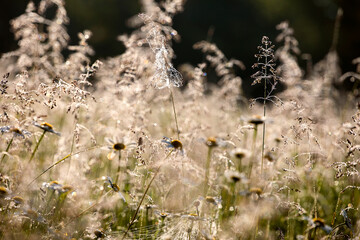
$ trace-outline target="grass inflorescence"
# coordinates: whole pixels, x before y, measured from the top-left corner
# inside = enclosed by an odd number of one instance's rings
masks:
[[[346,93],[346,99],[337,87],[340,82],[358,79],[359,71],[340,74],[335,46],[331,46],[331,53],[305,73],[298,63],[300,51],[298,43],[288,22],[281,23],[276,27],[280,31],[275,48],[268,37],[263,37],[256,56],[254,83],[262,83],[264,95],[247,102],[241,87],[243,79],[234,73],[246,67],[240,60],[228,59],[215,43],[202,41],[193,45],[204,54],[203,61],[195,66],[186,63],[176,67],[171,63],[175,55],[172,44],[181,38],[172,26],[174,14],[183,11],[184,1],[149,1],[143,13],[129,21],[136,28],[131,34],[118,36],[127,49],[121,55],[91,62],[94,51],[88,42],[92,35],[88,29],[79,34],[78,44],[70,45],[66,27],[69,22],[63,1],[41,0],[38,5],[30,1],[23,15],[11,21],[12,29],[18,42],[18,50],[2,54],[0,69],[3,75],[0,85],[0,239],[310,239],[356,239],[360,237],[358,210],[360,204],[359,157],[360,109],[355,91]],[[206,71],[213,67],[219,81],[217,85],[208,82]],[[284,90],[277,93],[276,88],[280,82]],[[71,52],[68,56],[63,55],[64,50]]]

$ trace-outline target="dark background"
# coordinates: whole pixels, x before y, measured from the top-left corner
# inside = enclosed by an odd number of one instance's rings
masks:
[[[322,59],[328,51],[331,45],[335,18],[338,7],[343,8],[344,14],[341,22],[340,37],[337,49],[341,60],[340,64],[343,72],[354,70],[354,66],[350,63],[353,59],[360,56],[360,0],[188,0],[185,5],[185,10],[174,17],[174,27],[182,37],[181,43],[174,43],[173,47],[177,55],[173,65],[188,62],[194,64],[201,62],[203,57],[200,51],[193,50],[192,45],[197,42],[206,39],[210,27],[214,29],[212,40],[225,54],[229,58],[235,58],[243,61],[247,68],[244,72],[240,71],[238,73],[247,83],[251,81],[249,77],[253,72],[251,66],[255,60],[254,55],[263,35],[267,35],[273,40],[278,33],[274,26],[284,20],[288,20],[295,31],[295,36],[299,42],[302,53],[311,53],[314,63]],[[121,33],[129,33],[133,30],[126,25],[126,20],[142,11],[139,1],[133,0],[66,0],[66,7],[71,23],[67,26],[71,39],[70,44],[77,44],[77,33],[87,29],[93,31],[93,37],[89,40],[96,52],[95,59],[119,55],[124,51],[123,45],[115,39]],[[23,13],[28,2],[27,0],[2,1],[0,20],[0,34],[1,40],[0,53],[8,52],[17,48],[16,42],[10,29],[9,21]],[[298,61],[302,61],[300,56]]]

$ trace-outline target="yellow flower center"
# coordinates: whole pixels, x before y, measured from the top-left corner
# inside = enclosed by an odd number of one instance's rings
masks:
[[[241,152],[237,152],[236,154],[235,152],[235,157],[239,159],[241,159],[245,157],[245,153]]]
[[[260,188],[250,188],[249,192],[250,191],[252,193],[258,194],[258,195],[262,194],[262,189]]]
[[[316,224],[314,225],[320,226],[324,226],[325,224],[325,223],[324,219],[320,218],[313,218],[312,221]]]
[[[217,144],[216,138],[213,137],[209,137],[206,142],[206,145],[209,147],[214,147],[218,146],[218,142]]]
[[[9,192],[7,188],[0,186],[0,196],[4,196],[8,194]]]
[[[182,149],[182,144],[180,140],[173,140],[172,139],[171,144],[175,149]]]
[[[50,124],[46,122],[42,122],[44,123],[41,123],[41,127],[42,125],[45,129],[46,128],[50,130],[53,129],[53,126]]]
[[[262,116],[258,115],[254,115],[248,122],[253,124],[256,125],[264,123],[264,118]]]
[[[16,128],[11,128],[10,131],[16,133],[20,135],[22,135],[22,131],[20,129]]]
[[[113,145],[113,149],[117,151],[124,150],[126,148],[125,144],[121,143],[116,143]]]

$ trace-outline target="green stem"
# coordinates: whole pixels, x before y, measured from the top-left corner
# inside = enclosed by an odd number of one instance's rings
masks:
[[[268,219],[267,222],[266,230],[265,235],[265,239],[269,239],[270,225],[270,219]]]
[[[339,34],[340,29],[341,21],[343,15],[343,11],[342,8],[338,8],[338,9],[334,26],[334,30],[333,35],[332,42],[330,50],[330,52],[332,51],[336,51],[336,48],[338,44]]]
[[[44,130],[37,143],[35,147],[34,151],[33,151],[29,161],[30,163],[34,157],[37,150],[42,140],[43,139],[46,132],[46,130]]]
[[[263,176],[263,172],[264,156],[265,137],[265,130],[266,126],[265,122],[266,112],[266,106],[267,88],[267,84],[266,79],[265,77],[264,84],[264,91],[263,108],[263,115],[264,119],[263,126],[262,146],[262,150],[261,167],[261,176]],[[265,68],[265,76],[267,76],[267,68]],[[265,62],[267,63],[267,55],[265,58]]]
[[[76,119],[75,124],[75,128],[73,133],[72,142],[70,154],[71,155],[73,152],[75,144],[75,131],[77,126],[77,122],[78,122]],[[71,168],[71,158],[70,156],[68,170],[67,173],[67,177],[69,173]]]
[[[8,152],[10,148],[10,146],[11,146],[13,142],[14,136],[13,136],[9,142],[7,147],[5,151],[6,152]],[[6,154],[2,154],[4,155],[2,156],[0,164],[2,164],[2,163],[6,156]]]
[[[72,156],[80,154],[80,153],[95,149],[103,147],[104,146],[94,146],[71,154],[69,154],[67,155],[50,166],[43,171],[28,184],[26,185],[27,189],[32,183],[38,179],[44,174],[51,169],[64,161]]]
[[[338,195],[338,197],[337,201],[333,215],[332,221],[331,223],[331,227],[333,227],[335,223],[336,218],[336,214],[341,202],[341,191]]]
[[[255,162],[255,157],[256,143],[258,127],[259,126],[255,125],[253,136],[252,151],[252,155],[250,160],[249,167],[248,178],[250,179],[252,172],[252,168],[254,160]]]
[[[212,147],[208,147],[207,162],[206,160],[205,172],[204,189],[204,197],[206,197],[208,189],[209,175],[211,161],[212,151]]]
[[[121,173],[121,153],[119,150],[118,165],[116,176],[115,183],[116,185],[120,177]]]
[[[177,136],[178,140],[180,140],[179,133],[180,133],[179,130],[177,116],[175,106],[173,94],[171,90],[171,88],[169,88],[170,92],[170,95],[173,108],[174,115],[176,126],[177,132]]]

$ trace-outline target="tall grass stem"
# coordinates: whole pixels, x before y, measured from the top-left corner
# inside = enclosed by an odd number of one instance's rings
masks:
[[[14,135],[9,142],[5,151],[7,154],[13,142],[14,138]],[[0,165],[2,165],[2,163],[6,156],[6,154],[3,154],[2,158],[1,159]]]
[[[170,95],[173,109],[176,126],[177,134],[177,139],[180,140],[179,133],[180,135],[179,126],[178,128],[178,123],[176,111],[174,100],[173,93],[171,89],[172,88],[169,88],[170,92]]]
[[[41,142],[43,139],[46,132],[46,130],[44,130],[37,143],[35,147],[29,160],[29,162],[31,162],[35,155]]]

